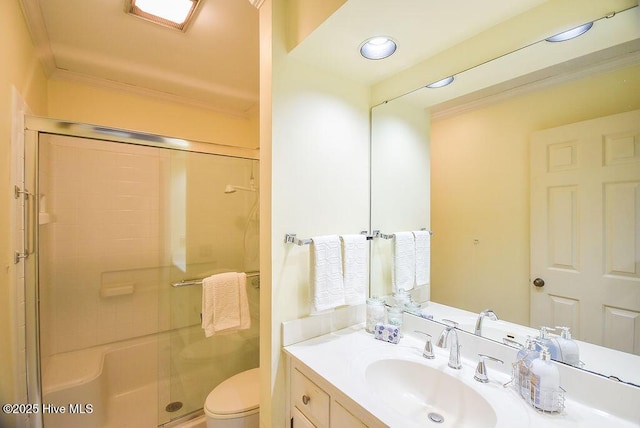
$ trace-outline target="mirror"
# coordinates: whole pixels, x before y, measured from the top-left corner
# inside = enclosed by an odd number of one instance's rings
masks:
[[[640,43],[637,7],[595,24],[589,39],[554,44],[542,41],[455,75],[454,85],[437,89],[421,88],[372,108],[371,225],[386,234],[425,227],[434,230],[431,245],[431,284],[423,292],[431,301],[459,309],[465,321],[460,327],[473,330],[477,313],[488,308],[493,309],[501,321],[485,320],[485,327],[511,323],[523,335],[538,332],[529,328],[531,292],[530,229],[532,214],[536,208],[530,202],[530,137],[534,132],[640,108]],[[595,342],[598,346],[581,341],[581,358],[585,369],[639,385],[640,347],[640,314],[630,310],[626,329],[635,330],[635,342],[627,352],[607,350],[586,331],[581,331],[573,337]],[[392,293],[390,277],[391,243],[377,238],[372,244],[371,295],[386,295]],[[598,30],[615,35],[607,26],[625,23],[631,26],[633,35],[606,46],[593,42]],[[628,365],[637,369],[623,375],[616,371],[619,366]],[[637,283],[640,275],[636,256],[634,274],[629,275]],[[607,359],[610,366],[599,366],[596,361]],[[631,146],[639,149],[639,139]],[[640,305],[629,301],[631,307]],[[629,138],[640,139],[640,134]]]

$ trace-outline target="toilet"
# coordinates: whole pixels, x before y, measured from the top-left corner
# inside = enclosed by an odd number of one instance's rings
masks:
[[[259,368],[253,368],[239,373],[227,379],[221,383],[210,392],[206,399],[204,407],[207,428],[259,428]]]

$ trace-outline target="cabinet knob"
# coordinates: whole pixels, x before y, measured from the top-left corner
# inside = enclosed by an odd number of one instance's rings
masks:
[[[533,282],[533,285],[537,287],[544,287],[545,283],[543,279],[539,278],[535,278]]]
[[[307,405],[310,401],[310,397],[306,395],[303,395],[302,397],[302,401],[304,405]]]

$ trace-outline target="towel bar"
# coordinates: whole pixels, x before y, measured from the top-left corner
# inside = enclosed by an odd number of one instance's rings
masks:
[[[183,280],[179,282],[175,283],[172,283],[171,286],[175,288],[189,286],[202,285],[203,281],[203,279],[189,279],[187,280]],[[246,275],[247,278],[252,278],[261,276],[259,271],[255,271],[253,272],[247,272]],[[259,284],[255,287],[259,289]]]
[[[385,234],[381,232],[378,230],[374,230],[373,233],[373,238],[380,238],[390,240],[388,239],[393,239],[395,238],[395,234]],[[431,236],[433,236],[433,231],[428,231]],[[422,227],[421,231],[426,231],[427,229]]]
[[[299,246],[309,245],[312,243],[312,239],[298,239],[296,234],[285,234],[285,238],[284,243],[287,244],[295,244]],[[366,239],[369,240],[373,239],[374,235],[369,235],[367,231],[361,231],[360,234],[362,235],[366,235]]]

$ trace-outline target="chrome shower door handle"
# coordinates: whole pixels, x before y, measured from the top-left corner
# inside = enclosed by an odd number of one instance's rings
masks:
[[[27,259],[31,253],[30,248],[35,249],[35,244],[32,246],[32,236],[35,236],[35,227],[32,223],[35,219],[36,215],[31,211],[36,207],[36,203],[30,204],[30,197],[34,197],[34,194],[29,192],[30,191],[20,189],[20,187],[16,185],[14,188],[14,196],[17,200],[20,196],[24,196],[24,204],[22,212],[23,224],[23,247],[22,252],[16,251],[14,254],[14,264],[18,264],[21,259]]]

